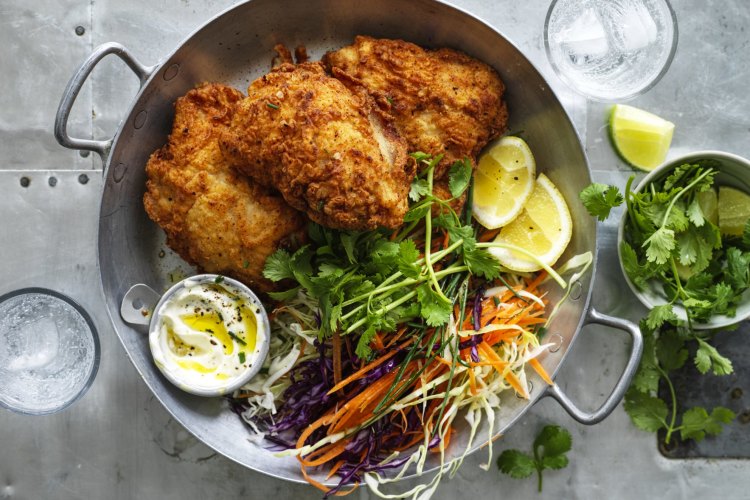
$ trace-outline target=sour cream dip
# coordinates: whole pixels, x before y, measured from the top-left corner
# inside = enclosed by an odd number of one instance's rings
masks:
[[[149,330],[149,343],[155,364],[170,381],[185,391],[202,396],[218,396],[228,394],[245,384],[259,371],[268,352],[269,336],[268,320],[260,301],[246,286],[232,279],[216,275],[199,275],[182,281],[173,287],[164,295],[156,306]]]

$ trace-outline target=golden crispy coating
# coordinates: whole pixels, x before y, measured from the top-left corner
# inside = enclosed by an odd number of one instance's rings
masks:
[[[297,65],[282,64],[250,85],[247,97],[239,103],[230,128],[222,134],[221,147],[237,168],[258,182],[278,189],[290,205],[307,213],[312,220],[330,227],[353,230],[360,230],[399,226],[408,207],[408,192],[414,173],[413,162],[407,162],[406,144],[381,116],[370,96],[360,87],[352,89],[326,74],[321,64],[310,62]]]
[[[353,45],[326,54],[322,60],[335,77],[349,79],[361,83],[387,113],[391,115],[399,132],[407,141],[410,152],[420,151],[435,155],[445,155],[436,171],[436,179],[440,179],[455,161],[468,157],[473,161],[487,143],[505,131],[507,119],[507,109],[502,98],[505,88],[497,73],[488,65],[457,51],[449,49],[426,50],[414,44],[399,40],[377,39],[365,36],[357,36]]]
[[[222,154],[218,142],[218,136],[230,123],[237,103],[244,97],[239,91],[220,84],[203,84],[177,100],[172,132],[166,145],[152,154],[146,166],[147,190],[144,196],[144,205],[148,216],[166,231],[168,245],[184,259],[208,272],[220,273],[236,278],[261,291],[273,290],[272,283],[261,276],[266,257],[279,247],[294,246],[304,238],[305,217],[289,206],[282,198],[233,171]]]

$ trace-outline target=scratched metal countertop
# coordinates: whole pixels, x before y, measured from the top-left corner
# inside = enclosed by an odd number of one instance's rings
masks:
[[[114,335],[100,293],[95,241],[102,166],[97,155],[85,155],[59,147],[51,134],[54,114],[65,84],[79,64],[99,44],[115,40],[125,45],[144,63],[153,64],[172,51],[190,32],[233,3],[229,0],[96,0],[1,0],[0,5],[0,175],[0,294],[27,286],[47,286],[72,296],[90,312],[98,329],[102,348],[99,373],[89,392],[68,410],[51,416],[28,417],[0,409],[0,499],[89,499],[320,498],[319,492],[308,486],[287,483],[250,471],[212,452],[175,423],[145,386]],[[493,448],[495,456],[508,446],[529,449],[535,433],[546,423],[559,423],[571,431],[574,443],[569,467],[545,474],[544,492],[537,496],[535,480],[512,480],[492,466],[487,473],[478,467],[488,459],[482,451],[468,458],[456,477],[442,484],[434,498],[698,498],[746,498],[750,464],[747,459],[667,459],[658,451],[655,436],[634,429],[621,406],[604,422],[589,428],[576,423],[551,399],[542,400]],[[720,149],[750,158],[750,94],[746,87],[750,68],[750,5],[741,0],[673,0],[681,36],[672,66],[659,84],[630,103],[651,110],[677,124],[670,157],[701,149]],[[569,112],[586,147],[595,181],[623,184],[632,171],[616,158],[606,138],[606,104],[590,102],[567,89],[552,71],[544,53],[542,33],[548,2],[453,0],[455,4],[486,20],[514,42],[547,78]],[[624,334],[593,325],[584,329],[557,380],[585,407],[593,407],[605,397],[623,367],[627,348]],[[107,58],[96,70],[78,100],[70,124],[71,136],[111,138],[137,89],[137,82],[116,58]],[[602,248],[593,301],[600,311],[637,320],[645,313],[624,284],[615,256],[615,217],[601,226]],[[750,380],[737,374],[726,383],[745,391],[734,406],[741,411],[750,409]],[[731,429],[739,443],[749,443],[746,429],[739,422]],[[20,177],[30,178],[30,186],[21,188]],[[736,335],[750,332],[746,321]],[[363,487],[354,495],[372,497]],[[737,447],[747,457],[750,444]]]

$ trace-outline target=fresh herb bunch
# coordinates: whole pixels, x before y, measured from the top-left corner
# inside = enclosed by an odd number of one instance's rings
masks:
[[[701,374],[727,375],[733,372],[731,361],[719,353],[709,342],[715,332],[693,329],[693,322],[705,322],[718,313],[733,316],[744,292],[750,287],[750,220],[746,224],[743,238],[722,237],[718,227],[704,214],[699,195],[713,188],[717,165],[709,160],[677,167],[669,176],[651,183],[639,193],[631,191],[633,176],[627,181],[624,198],[615,186],[592,184],[580,193],[580,198],[590,214],[602,221],[608,217],[611,209],[626,201],[627,211],[623,241],[620,248],[625,271],[637,289],[646,289],[654,281],[661,283],[669,302],[651,309],[640,325],[644,338],[644,353],[637,373],[625,398],[625,408],[636,426],[647,431],[665,430],[665,442],[669,443],[673,433],[679,431],[682,439],[702,440],[707,434],[719,434],[723,425],[735,418],[732,411],[722,407],[715,407],[711,413],[700,406],[684,410],[678,423],[678,401],[669,374],[682,368],[694,349],[694,364]],[[669,404],[658,397],[658,386],[662,379],[669,391]],[[673,308],[676,303],[686,310],[687,324],[680,322]]]
[[[543,470],[548,469],[558,470],[568,466],[568,459],[566,455],[572,448],[572,439],[570,433],[562,427],[554,425],[546,425],[536,438],[533,445],[533,456],[515,449],[506,450],[498,457],[497,466],[502,472],[514,478],[527,478],[536,470],[538,490],[541,493],[543,486]]]
[[[674,386],[670,378],[670,372],[682,369],[689,357],[689,345],[694,342],[697,346],[694,361],[697,368],[703,375],[710,371],[716,375],[725,375],[733,372],[731,361],[720,354],[708,341],[710,333],[702,334],[689,329],[666,325],[659,329],[651,328],[646,319],[641,322],[641,329],[644,335],[644,352],[637,372],[625,397],[624,407],[636,427],[649,432],[665,431],[665,443],[669,444],[674,433],[679,431],[681,440],[693,439],[700,442],[707,434],[716,435],[721,433],[724,424],[731,422],[735,417],[734,412],[722,406],[714,407],[710,414],[704,407],[694,407],[683,410],[678,423],[678,403]],[[669,393],[669,404],[658,396],[659,381],[664,381]]]
[[[404,218],[404,226],[394,233],[385,231],[351,232],[334,230],[315,224],[309,226],[309,237],[313,244],[302,247],[292,254],[280,249],[267,259],[263,275],[273,281],[292,280],[298,285],[283,292],[270,294],[274,299],[285,300],[294,297],[301,290],[319,303],[321,336],[359,334],[355,353],[362,358],[368,358],[371,353],[370,344],[377,332],[392,332],[401,324],[418,320],[428,327],[445,326],[457,299],[458,287],[470,274],[488,279],[500,277],[500,265],[478,242],[471,224],[470,202],[462,219],[451,207],[449,202],[463,195],[470,185],[472,168],[468,160],[454,162],[449,172],[449,186],[452,200],[442,200],[432,194],[434,169],[442,157],[416,153],[411,156],[424,168],[412,183],[409,196],[413,203]],[[448,234],[450,242],[446,248],[433,250],[433,228],[441,228]]]

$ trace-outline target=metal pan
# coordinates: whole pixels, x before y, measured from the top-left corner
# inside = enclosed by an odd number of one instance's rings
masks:
[[[229,458],[252,469],[287,480],[302,481],[296,459],[275,458],[269,452],[243,438],[248,431],[223,400],[194,397],[171,386],[152,363],[147,338],[126,324],[120,316],[120,305],[126,291],[135,283],[145,283],[157,290],[165,290],[170,284],[159,254],[164,245],[161,230],[147,218],[141,203],[145,184],[144,166],[151,152],[165,143],[173,117],[173,101],[202,81],[220,81],[244,90],[250,82],[269,70],[274,44],[305,45],[312,59],[320,58],[325,51],[347,45],[359,34],[408,40],[427,47],[448,47],[459,49],[494,66],[506,84],[511,131],[522,131],[535,154],[539,168],[555,182],[569,202],[575,224],[572,241],[563,259],[591,250],[595,267],[598,247],[596,224],[577,201],[577,193],[590,182],[590,173],[581,143],[567,114],[541,75],[518,49],[498,32],[474,16],[436,0],[360,0],[253,0],[224,11],[188,37],[173,53],[154,66],[144,66],[121,44],[105,44],[96,49],[74,75],[66,89],[58,111],[55,133],[60,144],[68,148],[94,151],[102,157],[106,177],[101,204],[98,252],[103,289],[110,318],[122,343],[145,382],[175,419],[204,443]],[[549,373],[557,373],[583,324],[598,323],[624,330],[633,338],[627,367],[603,405],[593,413],[580,410],[557,385],[549,387],[531,373],[531,400],[523,400],[508,394],[496,416],[494,434],[503,432],[544,396],[554,397],[576,420],[590,425],[605,418],[620,400],[637,366],[643,341],[635,324],[599,313],[589,307],[592,270],[562,308],[550,328],[550,337],[559,340],[559,347],[541,361]],[[70,138],[66,131],[67,117],[85,80],[97,64],[110,53],[119,56],[136,74],[142,84],[133,104],[113,139],[104,141]],[[459,428],[450,450],[463,450],[469,436]],[[554,302],[562,293],[552,288],[550,297]]]

